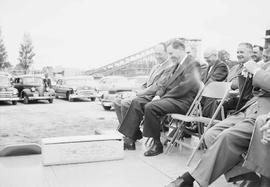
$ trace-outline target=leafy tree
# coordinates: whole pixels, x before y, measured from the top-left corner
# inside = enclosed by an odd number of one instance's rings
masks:
[[[0,70],[3,70],[12,66],[11,65],[8,61],[7,58],[8,57],[5,46],[3,41],[1,29],[0,30]]]
[[[19,66],[23,69],[25,73],[28,73],[29,71],[29,69],[34,62],[33,58],[35,55],[35,53],[33,51],[33,46],[31,38],[29,34],[24,34],[22,43],[20,45],[19,56],[18,61],[19,59]]]

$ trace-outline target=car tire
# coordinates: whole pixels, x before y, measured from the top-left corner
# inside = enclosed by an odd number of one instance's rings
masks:
[[[66,95],[67,100],[71,102],[73,102],[73,98],[70,97],[70,93],[68,92]]]
[[[12,105],[17,105],[17,101],[12,101]]]
[[[28,96],[25,95],[23,101],[24,104],[29,104],[29,100]]]
[[[93,102],[97,99],[93,97],[89,99],[92,101]]]
[[[107,111],[111,110],[111,106],[103,106],[103,108]]]
[[[53,100],[55,99],[49,99],[49,101],[48,99],[49,103],[53,103]]]

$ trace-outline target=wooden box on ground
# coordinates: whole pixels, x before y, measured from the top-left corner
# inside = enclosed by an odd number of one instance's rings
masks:
[[[116,135],[91,135],[87,136],[80,136],[62,137],[48,138],[42,139],[42,151],[43,163],[45,166],[50,165],[68,164],[77,163],[92,162],[114,160],[123,159],[124,157],[123,145],[122,138]]]

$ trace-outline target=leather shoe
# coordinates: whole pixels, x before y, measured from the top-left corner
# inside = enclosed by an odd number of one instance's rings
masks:
[[[148,157],[152,156],[155,156],[159,154],[163,153],[163,144],[162,146],[161,142],[154,142],[153,146],[147,151],[144,153],[144,156],[150,156]]]
[[[193,182],[192,184],[190,183],[185,182],[182,177],[178,177],[178,178],[167,185],[164,187],[193,187]]]
[[[125,137],[124,140],[124,150],[136,150],[136,148],[135,141],[134,141],[131,139],[127,137]]]

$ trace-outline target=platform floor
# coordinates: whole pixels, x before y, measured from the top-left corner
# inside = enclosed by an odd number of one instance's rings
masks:
[[[190,150],[175,150],[168,155],[162,154],[155,157],[148,158],[143,156],[145,149],[144,143],[137,143],[137,151],[125,151],[125,157],[123,160],[102,162],[78,164],[56,166],[44,167],[42,164],[42,159],[41,155],[22,156],[14,157],[4,157],[0,158],[0,187],[105,187],[109,186],[122,187],[162,187],[179,175],[189,169],[185,164],[190,153]],[[236,185],[226,183],[224,178],[222,177],[211,186],[220,187],[232,187]],[[194,158],[193,165],[194,165],[199,158]]]

